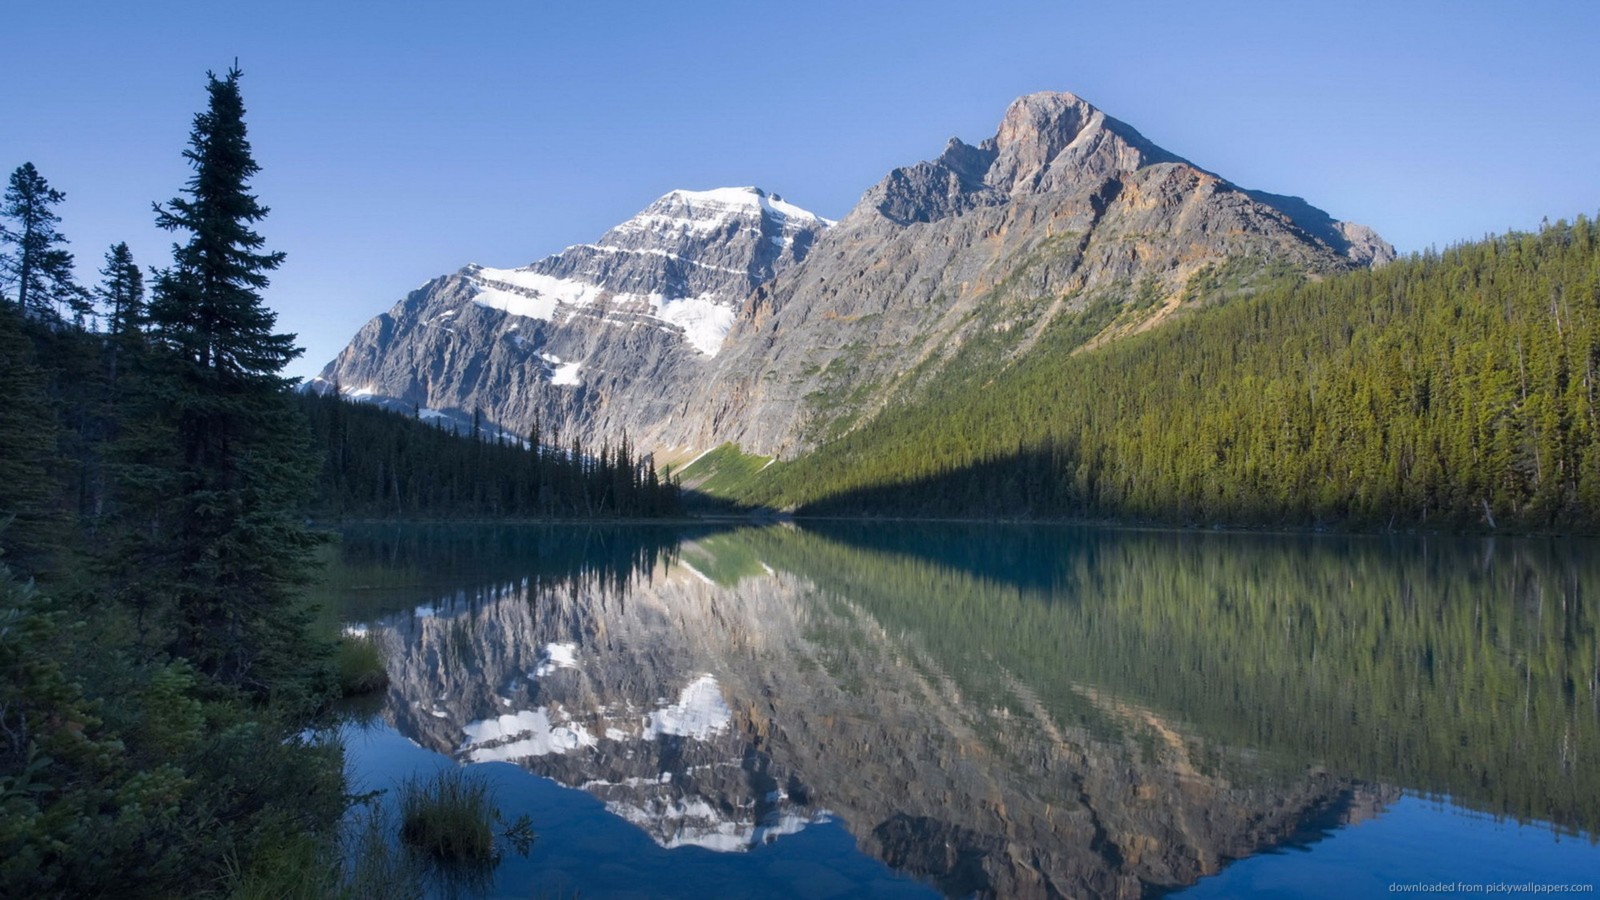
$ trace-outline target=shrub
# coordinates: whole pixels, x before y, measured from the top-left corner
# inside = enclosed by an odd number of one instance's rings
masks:
[[[453,767],[438,771],[431,776],[410,778],[400,786],[401,837],[411,847],[435,860],[443,862],[490,863],[495,858],[492,822],[498,817],[488,795],[488,785],[482,778],[468,774],[465,770]]]
[[[371,636],[347,634],[339,637],[335,657],[341,692],[347,697],[370,693],[385,688],[389,680],[381,650]]]

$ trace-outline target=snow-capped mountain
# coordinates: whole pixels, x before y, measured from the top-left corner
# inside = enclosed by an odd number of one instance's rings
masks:
[[[671,398],[671,386],[701,379],[710,359],[717,355],[747,293],[803,259],[830,222],[757,187],[670,192],[590,244],[579,244],[525,267],[506,269],[472,265],[427,283],[368,324],[312,384],[326,390],[337,383],[348,396],[467,421],[480,408],[487,422],[521,435],[536,417],[551,431],[618,434]]]
[[[471,302],[517,316],[550,322],[566,321],[592,307],[621,308],[681,330],[684,341],[705,356],[715,356],[734,319],[735,309],[749,289],[805,255],[818,232],[831,223],[754,187],[671,192],[594,243],[578,245],[532,265],[517,269],[467,268],[478,289]]]
[[[636,446],[674,462],[730,441],[755,454],[793,456],[918,392],[983,335],[1006,335],[990,359],[958,365],[1005,366],[1026,354],[1052,326],[1093,307],[1118,309],[1091,347],[1174,319],[1179,307],[1206,299],[1191,287],[1225,263],[1282,264],[1316,275],[1384,263],[1395,251],[1367,227],[1337,220],[1299,198],[1246,190],[1171,153],[1071,93],[1037,93],[1020,98],[1008,108],[995,135],[973,146],[953,138],[938,158],[891,171],[836,225],[752,187],[670,193],[599,239],[520,269],[467,268],[429,283],[368,325],[321,376],[356,396],[468,418],[478,408],[491,426],[524,435],[534,420],[593,442],[628,435]]]

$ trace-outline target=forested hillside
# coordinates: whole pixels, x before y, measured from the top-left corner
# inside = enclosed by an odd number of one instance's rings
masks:
[[[1203,271],[1190,283],[1190,317],[1090,351],[1076,348],[1084,322],[1061,324],[1029,354],[1001,372],[960,364],[924,394],[794,463],[774,465],[737,489],[742,502],[828,513],[1104,517],[1202,524],[1398,526],[1600,530],[1600,228],[1581,217],[1530,233],[1514,233],[1318,281],[1260,267],[1270,278],[1246,285],[1237,277],[1245,263]]]

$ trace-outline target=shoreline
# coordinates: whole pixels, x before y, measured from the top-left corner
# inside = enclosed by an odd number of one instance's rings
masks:
[[[1508,529],[1390,528],[1375,529],[1334,525],[1306,525],[1174,524],[1161,521],[1049,517],[1009,517],[860,514],[817,515],[775,511],[744,512],[650,518],[626,517],[357,517],[333,519],[307,517],[312,529],[336,531],[347,527],[390,524],[403,525],[605,526],[672,527],[724,524],[781,524],[802,525],[807,522],[874,524],[945,524],[1066,527],[1190,533],[1393,538],[1527,538],[1577,540],[1600,538],[1600,533],[1579,531],[1524,531]]]

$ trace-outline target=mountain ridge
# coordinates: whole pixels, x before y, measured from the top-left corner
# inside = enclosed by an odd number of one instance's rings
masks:
[[[938,157],[892,170],[835,224],[754,187],[670,192],[593,244],[580,244],[517,270],[468,268],[434,281],[370,324],[318,379],[396,406],[447,410],[460,421],[477,411],[507,430],[524,434],[535,420],[590,442],[627,438],[666,459],[685,458],[730,441],[762,455],[795,456],[867,419],[896,399],[910,397],[963,347],[993,332],[1013,335],[1012,351],[997,351],[993,365],[1008,366],[1054,322],[1100,303],[1118,308],[1121,328],[1148,327],[1182,305],[1191,279],[1207,268],[1238,257],[1278,262],[1314,276],[1384,263],[1395,254],[1371,229],[1339,221],[1298,198],[1244,189],[1155,145],[1132,128],[1072,94],[1040,92],[1011,103],[993,136],[973,146],[953,138]],[[652,328],[682,336],[677,344],[648,335]],[[447,317],[456,337],[437,330]]]
[[[961,347],[991,330],[1015,332],[1015,346],[1029,348],[1051,324],[1108,299],[1125,308],[1144,288],[1159,303],[1143,315],[1165,316],[1181,303],[1191,278],[1211,266],[1239,257],[1281,262],[1315,275],[1385,263],[1395,254],[1382,240],[1343,243],[1344,252],[1247,191],[1152,144],[1137,132],[1069,93],[1042,93],[1021,98],[1009,107],[995,136],[977,146],[950,144],[940,158],[893,170],[823,237],[811,263],[759,288],[730,336],[728,353],[718,361],[718,385],[693,399],[699,416],[686,416],[658,432],[662,443],[702,447],[732,442],[755,454],[791,458],[846,432],[893,402],[906,399],[947,365]],[[1308,206],[1295,212],[1327,232],[1332,218]]]

